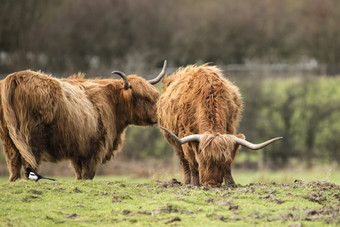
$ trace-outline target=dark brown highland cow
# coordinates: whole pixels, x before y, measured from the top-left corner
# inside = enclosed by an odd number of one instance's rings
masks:
[[[245,138],[243,134],[235,135],[240,120],[240,116],[243,108],[240,94],[238,88],[225,78],[224,79],[220,69],[214,66],[203,65],[199,67],[195,66],[189,66],[185,68],[181,68],[171,76],[163,79],[163,90],[157,104],[158,118],[158,122],[162,129],[168,132],[163,133],[176,152],[183,170],[186,184],[213,186],[221,185],[224,178],[226,184],[235,184],[231,174],[231,165],[241,144],[251,149],[259,149],[281,138],[277,138],[258,145],[252,144],[244,140]]]
[[[10,182],[20,178],[21,167],[30,167],[36,172],[41,161],[56,162],[64,159],[68,159],[75,171],[77,179],[93,179],[96,171],[99,166],[113,158],[120,149],[122,144],[125,130],[129,124],[147,126],[157,123],[156,104],[160,94],[152,84],[156,84],[165,75],[166,61],[159,77],[149,81],[135,75],[127,76],[120,72],[112,72],[121,76],[124,80],[106,79],[84,79],[83,75],[74,76],[64,79],[57,79],[39,72],[27,71],[17,72],[9,75],[1,83],[0,133],[10,173]]]

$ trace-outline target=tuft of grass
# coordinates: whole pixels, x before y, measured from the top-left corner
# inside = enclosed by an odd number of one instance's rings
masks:
[[[0,226],[33,226],[48,226],[57,224],[65,226],[91,226],[95,225],[106,226],[158,226],[163,225],[198,226],[223,226],[227,224],[233,226],[260,226],[297,225],[320,226],[324,225],[339,226],[340,222],[340,185],[325,181],[305,181],[297,180],[287,183],[249,183],[235,187],[208,188],[183,185],[175,179],[168,181],[161,181],[136,178],[132,176],[120,177],[98,177],[91,181],[76,181],[70,178],[60,179],[56,182],[44,181],[33,182],[24,180],[8,183],[2,177],[0,183]]]

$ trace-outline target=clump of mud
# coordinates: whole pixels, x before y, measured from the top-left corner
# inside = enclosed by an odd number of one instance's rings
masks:
[[[160,181],[157,182],[157,186],[163,188],[170,188],[183,186],[181,185],[183,184],[176,179],[174,178],[169,181],[162,182]]]
[[[300,187],[309,188],[319,188],[324,191],[324,190],[335,189],[339,189],[340,191],[340,185],[338,185],[334,183],[323,181],[317,181],[305,182],[301,180],[296,179],[294,182],[296,184],[300,186]]]
[[[305,220],[312,221],[318,219],[325,219],[323,220],[327,223],[340,223],[340,204],[336,204],[332,206],[325,206],[319,209],[306,209],[305,212]]]

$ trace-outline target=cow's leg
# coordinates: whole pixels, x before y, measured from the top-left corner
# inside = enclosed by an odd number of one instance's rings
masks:
[[[179,158],[180,162],[180,164],[182,168],[184,175],[184,179],[186,185],[191,184],[191,173],[188,160],[185,158],[184,153],[181,147],[175,146],[173,146],[177,156]]]
[[[11,138],[5,138],[7,139],[3,139],[3,147],[10,175],[9,180],[11,182],[21,178],[21,174],[20,173],[22,165],[22,159],[21,155],[10,139]]]
[[[71,166],[73,167],[76,174],[76,178],[77,180],[81,180],[82,178],[82,162],[79,160],[71,160],[70,163]]]
[[[85,160],[82,161],[82,179],[87,180],[92,180],[94,178],[96,171],[102,162],[103,161],[95,157],[92,157],[92,158]]]
[[[83,169],[82,175],[82,179],[85,180],[92,180],[94,178],[96,170],[93,170]]]
[[[198,186],[200,185],[199,178],[198,164],[195,160],[193,163],[190,163],[191,175],[191,182],[193,185]]]
[[[231,173],[231,164],[229,164],[229,166],[227,168],[225,178],[225,185],[228,186],[228,185],[230,186],[234,186],[236,185]],[[233,162],[235,158],[238,151],[241,147],[238,143],[234,148],[233,152],[232,153],[232,160]],[[238,134],[237,137],[243,139],[245,139],[245,136],[242,134]]]
[[[196,160],[194,148],[190,146],[183,146],[183,151],[187,160],[188,160],[191,176],[191,181],[190,179],[192,185],[198,186],[200,185],[199,178],[198,164]]]
[[[235,184],[234,180],[231,173],[231,168],[230,164],[227,168],[225,180],[225,185],[228,186],[234,186]]]

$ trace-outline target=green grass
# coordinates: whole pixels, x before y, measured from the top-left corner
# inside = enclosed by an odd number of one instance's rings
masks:
[[[295,181],[293,180],[299,179],[305,181],[323,181],[332,182],[340,184],[340,170],[336,170],[335,168],[327,167],[321,168],[316,168],[308,170],[300,170],[296,169],[292,170],[265,171],[234,171],[233,176],[236,182],[240,184],[247,184],[255,182],[269,183],[273,182],[280,183],[290,183]]]
[[[282,226],[287,226],[300,223],[305,226],[340,226],[340,186],[331,182],[339,179],[340,173],[335,171],[330,174],[319,172],[319,176],[312,172],[302,175],[289,173],[234,171],[234,178],[239,184],[237,188],[211,188],[186,186],[170,181],[171,177],[164,176],[161,182],[154,179],[142,179],[131,176],[124,176],[116,177],[106,176],[97,177],[92,181],[76,181],[72,178],[58,178],[58,182],[44,181],[35,182],[23,180],[8,184],[8,178],[0,177],[0,226],[48,226],[57,224],[61,226],[111,226],[161,226],[169,225],[192,226],[223,226],[227,223],[231,226]],[[312,178],[323,181],[314,182],[300,181],[294,182],[294,179],[308,180]]]
[[[273,182],[280,183],[291,183],[297,179],[305,181],[322,181],[333,182],[340,185],[340,170],[335,167],[319,167],[308,170],[301,169],[277,170],[279,171],[263,170],[262,171],[256,170],[233,170],[232,173],[234,179],[237,184],[241,184],[243,185],[251,183],[259,183],[257,182],[265,183],[269,183]],[[181,181],[183,177],[181,172],[175,172],[173,173],[164,173],[155,175],[152,180],[160,179],[165,181],[175,177]]]

